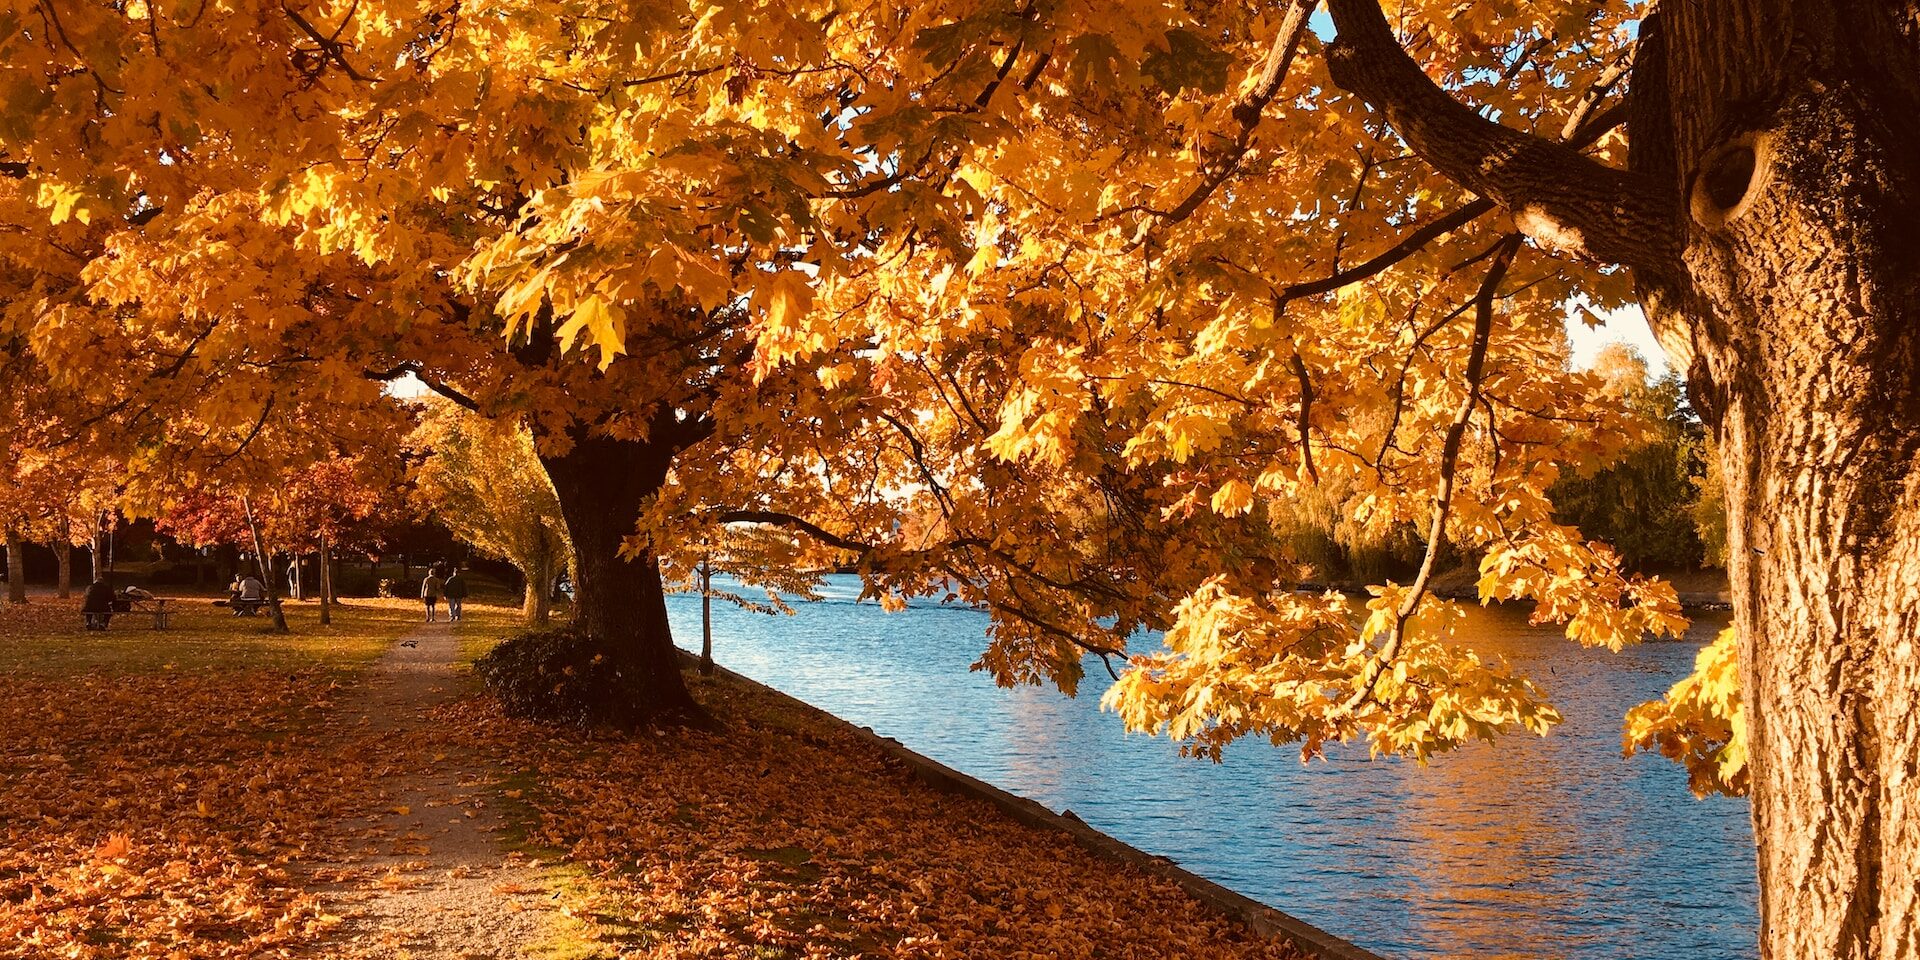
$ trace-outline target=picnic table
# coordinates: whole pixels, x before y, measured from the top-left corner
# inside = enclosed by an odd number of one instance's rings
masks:
[[[170,629],[172,612],[169,605],[174,601],[170,598],[154,597],[128,597],[129,613],[147,614],[153,616],[153,629],[161,630]]]
[[[160,630],[170,629],[173,612],[170,606],[174,601],[170,598],[116,594],[113,598],[110,616],[137,614],[147,615],[153,618],[153,629]]]

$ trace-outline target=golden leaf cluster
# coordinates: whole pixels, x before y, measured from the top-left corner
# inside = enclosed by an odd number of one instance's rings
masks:
[[[604,440],[669,448],[671,469],[627,542],[687,568],[743,516],[784,537],[739,545],[740,566],[852,564],[883,602],[947,594],[996,613],[979,665],[1004,683],[1052,681],[1071,692],[1094,653],[1130,673],[1109,702],[1136,727],[1174,733],[1210,755],[1241,734],[1306,745],[1364,736],[1375,749],[1421,756],[1505,728],[1542,729],[1555,715],[1528,681],[1455,650],[1446,606],[1397,612],[1416,584],[1375,583],[1373,612],[1348,617],[1295,590],[1313,577],[1282,534],[1309,502],[1366,537],[1410,536],[1479,563],[1481,598],[1529,601],[1578,642],[1614,646],[1681,628],[1673,592],[1556,521],[1546,492],[1564,471],[1592,469],[1627,448],[1643,427],[1597,375],[1570,369],[1563,329],[1571,303],[1599,311],[1629,302],[1626,276],[1518,244],[1504,215],[1453,218],[1476,199],[1413,157],[1380,117],[1337,91],[1316,34],[1247,124],[1247,105],[1285,21],[1283,5],[1069,1],[1014,10],[989,0],[673,1],[618,11],[577,0],[499,0],[479,9],[394,0],[198,3],[72,4],[56,28],[31,4],[0,5],[0,334],[24,344],[63,408],[113,411],[87,432],[122,461],[130,497],[158,502],[211,476],[265,483],[296,465],[376,443],[398,424],[384,383],[409,373],[492,419],[519,421],[545,458]],[[1422,67],[1505,123],[1556,135],[1631,42],[1634,8],[1620,4],[1460,4],[1410,0],[1399,16],[1420,28]],[[1620,138],[1600,130],[1585,149],[1617,162]],[[1138,651],[1142,630],[1166,631],[1165,649]]]

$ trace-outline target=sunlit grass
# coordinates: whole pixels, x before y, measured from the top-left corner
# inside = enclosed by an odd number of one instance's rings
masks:
[[[330,626],[319,624],[320,604],[289,602],[283,605],[290,633],[273,633],[271,616],[264,610],[256,617],[237,617],[206,595],[176,596],[171,630],[153,630],[151,615],[136,613],[116,614],[106,632],[84,630],[79,601],[37,596],[29,604],[0,606],[0,670],[16,675],[68,675],[90,673],[140,674],[167,671],[214,671],[257,668],[300,669],[312,667],[348,669],[366,665],[385,651],[393,640],[416,626],[418,604],[394,599],[352,599],[333,606]]]
[[[469,664],[483,656],[508,637],[527,629],[529,625],[519,606],[480,604],[468,601],[464,609],[462,621],[454,628],[459,641],[459,662]],[[557,626],[567,622],[568,608],[557,604],[551,616],[550,625]]]

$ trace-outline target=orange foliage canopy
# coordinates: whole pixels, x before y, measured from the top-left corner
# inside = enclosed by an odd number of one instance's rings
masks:
[[[1615,308],[1629,299],[1624,277],[1520,240],[1518,224],[1410,156],[1379,115],[1337,89],[1305,4],[677,1],[609,15],[585,0],[503,0],[481,11],[398,0],[199,4],[74,4],[55,20],[20,2],[0,7],[0,219],[10,287],[4,333],[30,345],[68,389],[124,413],[147,450],[212,451],[133,467],[175,475],[215,467],[237,448],[270,467],[354,445],[378,430],[379,381],[408,374],[488,415],[523,419],[550,457],[604,438],[670,446],[673,469],[647,500],[629,551],[673,556],[744,523],[794,534],[756,547],[755,563],[807,566],[853,557],[880,597],[952,593],[996,611],[982,666],[1004,682],[1076,683],[1091,652],[1126,670],[1108,700],[1134,728],[1172,733],[1206,755],[1245,735],[1304,746],[1362,737],[1377,751],[1422,756],[1509,728],[1543,729],[1558,717],[1532,682],[1453,643],[1459,612],[1424,591],[1442,549],[1477,558],[1483,599],[1529,599],[1580,642],[1615,646],[1683,626],[1669,586],[1623,573],[1614,553],[1555,520],[1545,493],[1562,471],[1595,469],[1639,430],[1595,376],[1568,369],[1562,327],[1570,301]],[[1611,96],[1633,34],[1626,4],[1470,5],[1408,0],[1423,69],[1506,122],[1617,163]],[[1379,583],[1357,623],[1334,599],[1294,592],[1309,577],[1282,535],[1308,501],[1367,531],[1417,530],[1430,560],[1409,583]],[[1164,630],[1165,646],[1136,649],[1141,628]]]

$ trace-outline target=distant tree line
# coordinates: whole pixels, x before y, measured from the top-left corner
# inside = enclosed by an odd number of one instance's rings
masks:
[[[1718,478],[1708,466],[1718,457],[1706,430],[1687,400],[1681,379],[1672,374],[1651,378],[1645,361],[1628,347],[1613,344],[1600,350],[1590,371],[1604,382],[1603,390],[1623,403],[1643,424],[1642,437],[1611,460],[1564,472],[1548,491],[1557,521],[1577,527],[1586,539],[1610,544],[1632,573],[1669,573],[1726,569],[1726,504]],[[1352,484],[1324,483],[1286,504],[1271,507],[1273,527],[1314,582],[1350,586],[1411,577],[1426,549],[1417,526],[1385,519],[1371,521],[1354,503],[1366,493]],[[1442,555],[1443,568],[1472,570],[1479,559],[1450,548]]]
[[[1549,491],[1559,520],[1575,525],[1589,538],[1611,544],[1629,568],[1639,572],[1673,572],[1726,567],[1726,503],[1717,475],[1708,466],[1718,457],[1699,418],[1688,402],[1681,379],[1671,374],[1649,379],[1645,362],[1625,346],[1606,347],[1595,360],[1594,372],[1607,380],[1607,390],[1620,396],[1648,424],[1645,439],[1625,452],[1618,460],[1590,474],[1567,473]]]

